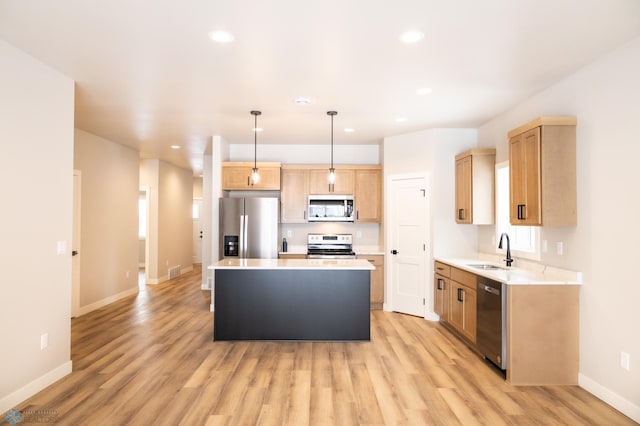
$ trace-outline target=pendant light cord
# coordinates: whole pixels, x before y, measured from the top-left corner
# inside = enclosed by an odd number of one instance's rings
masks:
[[[254,169],[257,169],[257,114],[255,114],[254,117]]]
[[[331,115],[331,169],[333,169],[333,132],[333,119],[334,115]]]

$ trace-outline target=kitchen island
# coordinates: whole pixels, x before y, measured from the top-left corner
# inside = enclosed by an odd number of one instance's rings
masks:
[[[289,341],[370,341],[370,271],[375,269],[367,260],[349,259],[340,260],[306,259],[225,259],[208,267],[214,271],[213,293],[214,315],[214,341],[284,340]]]

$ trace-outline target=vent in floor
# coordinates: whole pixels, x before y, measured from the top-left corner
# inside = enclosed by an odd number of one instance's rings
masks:
[[[176,278],[181,275],[181,265],[177,265],[168,269],[168,274],[169,280]]]

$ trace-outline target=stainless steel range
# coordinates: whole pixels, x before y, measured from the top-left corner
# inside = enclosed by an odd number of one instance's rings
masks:
[[[307,259],[355,259],[357,255],[353,252],[352,239],[352,234],[308,234],[307,251]]]

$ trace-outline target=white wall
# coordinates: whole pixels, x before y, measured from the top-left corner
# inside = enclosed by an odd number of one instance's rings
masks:
[[[137,151],[76,128],[75,135],[74,158],[74,168],[82,171],[81,220],[81,245],[80,314],[84,314],[120,298],[138,292],[138,210],[139,188],[139,156]]]
[[[271,161],[280,162],[284,164],[329,164],[331,159],[331,152],[330,145],[261,145],[258,141],[257,152],[257,161]],[[334,144],[334,164],[380,164],[380,152],[378,145],[342,145]],[[231,144],[229,150],[231,161],[254,161],[254,144]]]
[[[640,144],[637,137],[640,109],[640,37],[636,39],[479,128],[479,146],[497,148],[498,161],[508,159],[507,131],[542,115],[576,115],[578,120],[577,138],[578,225],[574,228],[541,228],[542,237],[552,249],[558,241],[564,242],[564,255],[559,256],[551,252],[543,254],[541,263],[584,272],[580,308],[580,384],[640,422],[640,312],[638,305],[640,290],[636,268],[639,253],[640,229],[635,215],[640,209],[640,194],[634,173],[640,157]],[[484,251],[492,251],[493,226],[479,232],[479,248]],[[631,371],[625,371],[619,366],[622,351],[630,353]]]
[[[0,335],[3,341],[0,356],[0,413],[4,412],[70,372],[71,261],[73,182],[74,82],[0,39],[0,180],[2,199],[0,214],[0,266],[3,272],[0,281],[0,298],[3,302],[0,311]],[[48,332],[48,348],[40,350],[40,337]],[[66,253],[57,255],[58,242],[66,244]]]
[[[455,155],[475,147],[477,143],[477,134],[475,129],[431,129],[408,134],[384,138],[384,164],[385,184],[390,176],[420,173],[426,173],[429,177],[429,204],[431,220],[430,230],[432,253],[435,257],[466,256],[474,254],[476,250],[477,228],[471,225],[460,226],[455,223]],[[390,200],[387,191],[385,187],[385,199]]]
[[[193,222],[192,215],[193,193],[193,179],[192,172],[157,159],[146,159],[140,162],[140,187],[148,190],[149,194],[148,247],[148,267],[146,271],[147,283],[156,284],[168,280],[168,271],[170,267],[180,266],[183,273],[192,269],[193,238],[192,233]]]

